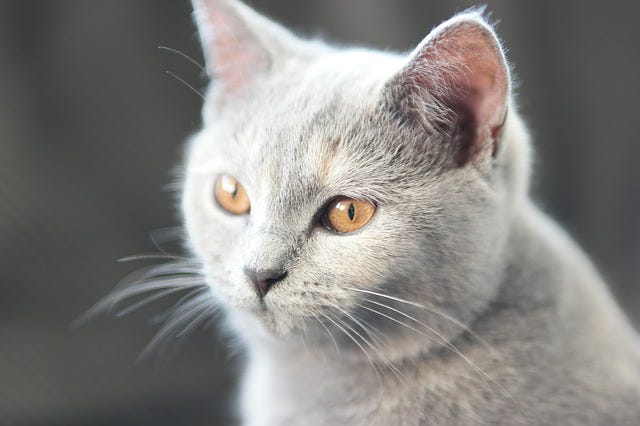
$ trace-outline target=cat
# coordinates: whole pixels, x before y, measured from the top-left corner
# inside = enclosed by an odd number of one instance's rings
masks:
[[[212,293],[205,296],[223,309],[225,324],[246,348],[247,362],[238,407],[246,425],[466,425],[477,424],[640,425],[640,349],[637,336],[589,260],[565,232],[534,205],[528,195],[530,152],[529,136],[514,99],[510,69],[494,29],[480,9],[463,12],[438,26],[408,55],[357,48],[336,48],[318,40],[304,40],[236,0],[193,0],[194,13],[211,82],[205,97],[202,129],[189,141],[181,206],[190,248]]]

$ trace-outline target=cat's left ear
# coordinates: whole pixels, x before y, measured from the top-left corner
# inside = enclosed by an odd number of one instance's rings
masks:
[[[452,152],[457,166],[463,166],[483,154],[497,156],[500,136],[506,117],[511,87],[509,71],[500,43],[492,28],[478,11],[458,15],[435,28],[410,55],[402,69],[388,84],[395,107],[401,109],[401,113],[423,127],[429,132],[444,132],[448,150]]]
[[[256,79],[270,71],[281,59],[288,56],[288,49],[298,43],[298,39],[285,29],[237,0],[192,0],[195,18],[199,31],[206,63],[207,72],[226,95],[238,94],[253,83]]]

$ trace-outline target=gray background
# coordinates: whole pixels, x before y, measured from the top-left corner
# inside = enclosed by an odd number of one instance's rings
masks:
[[[102,317],[74,331],[69,323],[108,291],[126,274],[147,263],[117,264],[118,257],[157,250],[148,238],[150,230],[177,225],[171,193],[163,188],[173,180],[170,170],[180,161],[182,140],[199,126],[200,98],[163,72],[170,70],[200,89],[206,84],[196,67],[177,56],[156,49],[158,45],[169,46],[201,60],[187,0],[89,1],[0,0],[0,425],[208,425],[228,423],[237,357],[230,356],[228,341],[217,336],[214,328],[202,328],[187,339],[178,339],[149,360],[134,362],[157,328],[147,320],[168,305],[160,302],[126,318]],[[637,31],[638,2],[530,1],[497,0],[488,2],[519,78],[520,103],[534,134],[537,152],[534,191],[539,202],[575,235],[594,259],[636,324],[640,322],[640,215],[640,118],[640,52]],[[260,10],[308,35],[324,35],[330,40],[405,50],[414,46],[436,23],[474,3],[439,0],[274,0],[255,2]]]

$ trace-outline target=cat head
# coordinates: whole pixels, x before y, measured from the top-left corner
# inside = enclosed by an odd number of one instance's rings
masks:
[[[235,328],[246,337],[294,342],[301,335],[318,342],[329,341],[329,334],[345,345],[375,328],[393,344],[415,344],[422,349],[443,344],[437,334],[428,339],[403,326],[414,318],[448,339],[459,333],[493,298],[503,267],[501,260],[511,212],[526,191],[526,139],[512,103],[509,70],[496,34],[478,11],[463,13],[438,26],[407,56],[357,48],[341,49],[299,38],[236,0],[194,0],[194,11],[211,80],[203,112],[203,129],[190,141],[182,203],[190,245],[201,263],[215,299],[225,308]]]

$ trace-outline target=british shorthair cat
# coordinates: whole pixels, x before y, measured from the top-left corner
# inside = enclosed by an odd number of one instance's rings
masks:
[[[221,307],[227,327],[242,341],[248,355],[239,406],[244,425],[527,425],[640,425],[640,349],[637,336],[591,263],[569,236],[534,205],[528,195],[530,141],[513,96],[510,70],[495,31],[479,9],[464,12],[436,27],[409,55],[359,48],[337,48],[317,40],[302,39],[236,0],[193,0],[194,9],[211,83],[205,98],[202,128],[189,143],[181,207],[190,246],[210,291],[199,302]]]

